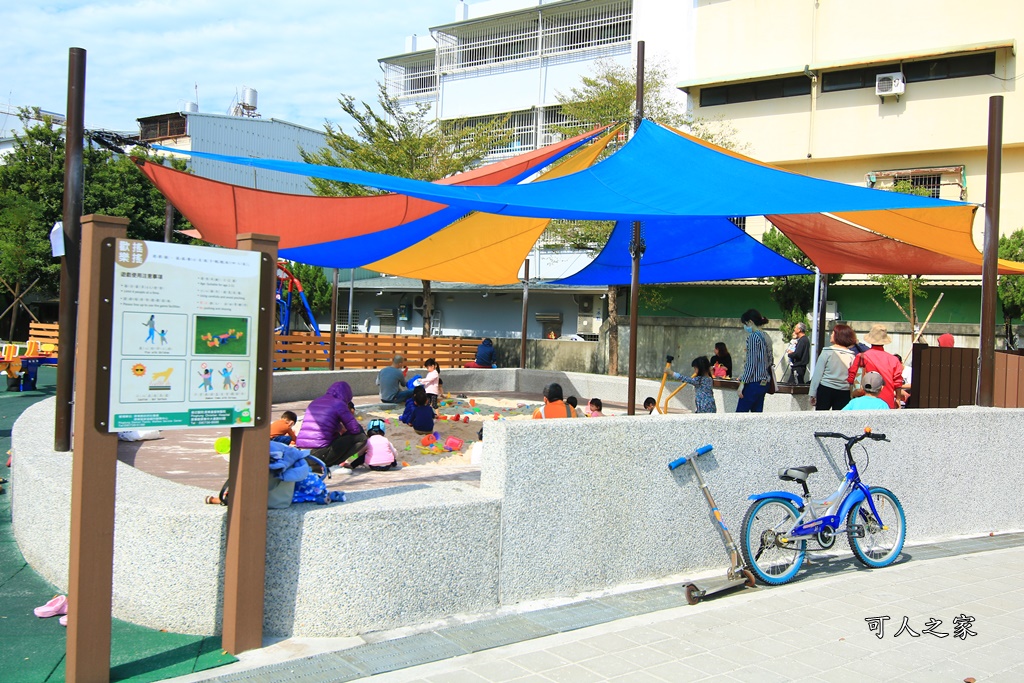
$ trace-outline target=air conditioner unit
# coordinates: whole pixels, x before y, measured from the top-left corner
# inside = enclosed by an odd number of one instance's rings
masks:
[[[905,93],[905,80],[902,72],[876,74],[876,79],[875,94],[881,98],[888,96],[896,96],[898,101],[898,96]]]
[[[422,312],[425,307],[425,301],[423,295],[416,295],[413,300],[413,308],[417,311]],[[431,294],[430,299],[431,305],[433,306],[434,297]]]

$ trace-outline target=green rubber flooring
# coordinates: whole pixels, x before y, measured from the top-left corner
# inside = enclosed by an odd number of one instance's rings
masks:
[[[27,566],[14,539],[11,523],[11,482],[2,486],[7,490],[0,497],[0,679],[5,683],[57,683],[65,680],[66,629],[58,624],[58,618],[40,619],[34,616],[32,609],[45,603],[59,591]],[[236,661],[234,657],[221,650],[220,638],[168,633],[114,620],[112,628],[111,681],[157,681],[208,669]],[[10,480],[10,470],[6,467],[13,423],[24,410],[38,401],[54,395],[56,371],[50,368],[40,368],[38,389],[30,392],[0,392],[0,477]]]

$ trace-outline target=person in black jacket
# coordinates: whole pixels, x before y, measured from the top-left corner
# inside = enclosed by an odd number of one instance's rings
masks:
[[[488,368],[493,367],[495,363],[495,351],[491,339],[485,338],[478,347],[476,352],[475,363],[477,367]]]
[[[805,374],[810,358],[810,343],[809,339],[806,335],[806,325],[800,321],[794,326],[795,345],[794,349],[787,354],[790,361],[793,381],[797,384],[805,384]]]

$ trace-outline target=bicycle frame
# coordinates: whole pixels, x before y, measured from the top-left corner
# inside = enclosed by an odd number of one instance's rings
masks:
[[[885,525],[876,508],[868,487],[862,482],[852,455],[852,446],[866,436],[862,435],[848,442],[846,448],[848,471],[845,477],[833,494],[819,501],[815,501],[809,496],[805,498],[788,491],[776,490],[750,496],[753,501],[769,498],[784,498],[793,503],[801,513],[796,525],[787,533],[791,537],[797,538],[812,536],[819,533],[825,528],[829,528],[834,532],[839,531],[853,506],[866,499],[873,515],[878,522]],[[821,510],[815,510],[815,505],[827,505],[822,516],[817,516]]]

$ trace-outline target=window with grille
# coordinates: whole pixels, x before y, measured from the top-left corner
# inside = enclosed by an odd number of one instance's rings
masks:
[[[699,95],[700,106],[705,107],[804,95],[809,95],[811,91],[811,81],[804,75],[788,77],[702,88]]]
[[[385,87],[389,97],[404,97],[430,94],[437,91],[437,75],[435,65],[435,54],[432,50],[430,53],[390,62],[383,62]]]
[[[909,182],[912,188],[925,188],[931,197],[952,200],[966,200],[966,191],[963,166],[950,166],[915,169],[902,169],[878,171],[867,174],[867,186],[879,189],[893,189],[899,182]]]
[[[474,117],[464,120],[467,127],[489,123],[497,118],[508,117],[503,130],[509,133],[511,137],[509,141],[490,150],[486,159],[490,161],[514,155],[537,148],[537,126],[538,110],[531,109],[497,116]]]
[[[336,323],[338,331],[344,333],[353,333],[358,332],[359,322],[359,313],[358,309],[353,308],[351,320],[351,325],[349,322],[348,311],[346,307],[343,311],[339,305],[339,309]]]
[[[582,8],[539,9],[514,16],[455,25],[436,31],[434,35],[438,45],[437,53],[441,72],[448,73],[463,69],[621,44],[629,44],[631,36],[632,0],[608,0],[604,2],[589,3]]]
[[[164,116],[140,119],[140,138],[143,142],[169,138],[185,136],[187,132],[187,118],[179,113],[175,113]]]
[[[747,217],[743,216],[744,217],[730,217],[727,219],[746,233],[746,227]]]

